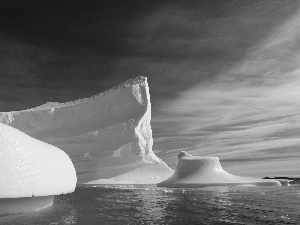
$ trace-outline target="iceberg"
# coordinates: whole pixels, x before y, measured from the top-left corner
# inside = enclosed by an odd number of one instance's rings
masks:
[[[204,186],[281,186],[281,183],[279,181],[271,180],[264,180],[259,178],[243,177],[236,176],[231,174],[227,172],[222,168],[218,157],[203,157],[193,156],[189,154],[182,150],[178,155],[178,159],[175,172],[172,176],[156,185],[160,187],[181,188],[194,188]]]
[[[61,150],[51,145],[35,139],[24,133],[10,126],[0,123],[0,215],[29,212],[38,210],[52,205],[54,196],[71,192],[75,190],[77,179],[75,169],[69,157]]]
[[[38,107],[22,111],[4,112],[0,113],[0,122],[16,128],[29,135],[35,138],[58,147],[67,153],[71,159],[75,167],[77,174],[78,183],[83,184],[112,184],[157,183],[162,181],[171,176],[174,172],[167,165],[153,153],[152,148],[153,142],[150,122],[151,118],[151,107],[149,89],[146,77],[137,77],[92,97],[64,103],[47,103]]]

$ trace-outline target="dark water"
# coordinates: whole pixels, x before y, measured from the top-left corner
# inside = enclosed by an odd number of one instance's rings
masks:
[[[128,185],[124,186],[97,186],[83,187],[79,186],[73,194],[56,196],[53,206],[41,211],[28,214],[24,214],[5,216],[0,217],[0,224],[16,225],[19,224],[51,224],[55,225],[66,224],[80,224],[84,225],[95,224],[300,224],[300,186],[266,187],[209,187],[194,189],[181,189],[159,188],[152,186],[139,186]]]

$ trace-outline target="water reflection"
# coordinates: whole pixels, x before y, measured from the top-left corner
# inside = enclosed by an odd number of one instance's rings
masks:
[[[0,218],[0,224],[11,225],[37,225],[44,224],[59,225],[76,224],[77,218],[77,211],[69,199],[70,194],[68,195],[55,196],[53,205],[45,209],[39,211],[22,214],[12,215],[5,216]]]
[[[158,188],[154,186],[108,186],[78,187],[75,193],[66,195],[56,196],[53,206],[45,210],[36,213],[23,215],[5,224],[50,224],[55,225],[78,224],[98,224],[100,220],[102,224],[126,224],[130,223],[141,224],[172,224],[176,223],[181,224],[191,223],[204,224],[209,222],[209,218],[216,218],[216,211],[223,221],[234,221],[233,214],[230,214],[232,203],[228,188],[224,187],[196,189],[184,189]]]
[[[139,212],[136,216],[142,218],[142,222],[147,222],[153,224],[157,224],[161,223],[165,224],[180,223],[185,224],[190,223],[205,224],[211,220],[208,218],[215,219],[216,217],[215,212],[217,211],[221,221],[231,222],[235,222],[236,214],[231,213],[231,207],[233,203],[228,193],[229,191],[227,187],[216,187],[218,188],[190,189],[174,189],[158,188],[150,193],[140,193],[143,204],[141,207],[138,207]]]
[[[289,223],[296,224],[300,224],[298,189],[290,187],[248,188],[244,187],[240,188],[226,187],[210,187],[194,189],[158,188],[154,186],[138,186],[126,185],[124,186],[110,186],[78,187],[74,193],[65,195],[57,196],[52,207],[35,213],[0,217],[0,224],[11,225],[30,224],[46,224],[59,225],[74,224],[78,225],[97,224],[213,224],[258,224],[267,223],[272,224],[276,223],[285,224]]]
[[[71,214],[67,216],[63,216],[62,218],[62,222],[63,220],[64,224],[76,224],[77,219],[76,214],[76,210],[73,210],[69,213]]]
[[[177,216],[172,214],[174,211],[169,209],[169,205],[173,202],[175,201],[175,199],[173,195],[168,195],[165,193],[170,193],[169,191],[165,191],[157,189],[153,189],[150,194],[145,190],[145,191],[141,191],[141,197],[142,205],[136,208],[140,211],[135,216],[138,218],[140,218],[141,222],[151,223],[156,224],[160,223],[165,224],[167,224],[167,222],[172,221],[172,218]]]
[[[187,189],[171,189],[157,190],[155,195],[150,200],[144,200],[144,204],[141,210],[143,213],[143,218],[148,221],[153,221],[154,214],[158,219],[158,221],[163,221],[164,224],[172,224],[172,222],[181,223],[194,223],[201,224],[212,223],[217,220],[221,222],[236,223],[238,214],[234,212],[233,206],[234,204],[230,195],[231,189],[228,187],[207,187],[209,188]]]
[[[236,220],[237,216],[237,213],[234,213],[232,197],[229,195],[230,189],[229,187],[221,187],[218,189],[213,189],[211,193],[211,197],[208,201],[209,204],[215,205],[219,212],[219,220],[220,222],[233,223],[237,223],[238,221]]]

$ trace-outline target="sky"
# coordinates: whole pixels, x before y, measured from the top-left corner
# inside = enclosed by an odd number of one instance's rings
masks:
[[[299,137],[300,131],[300,78],[299,74],[300,68],[300,6],[298,0],[241,0],[155,1],[135,0],[131,1],[37,0],[29,1],[13,0],[0,3],[0,112],[31,108],[49,102],[64,102],[92,96],[136,76],[147,76],[149,83],[152,107],[152,125],[154,140],[153,151],[174,169],[178,152],[184,150],[194,155],[219,157],[224,169],[237,175],[261,176],[278,175],[300,175],[300,165]]]

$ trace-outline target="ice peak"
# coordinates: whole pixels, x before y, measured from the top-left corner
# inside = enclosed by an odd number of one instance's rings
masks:
[[[177,157],[178,159],[182,159],[184,157],[193,156],[184,151],[182,151],[180,152],[179,153]]]

